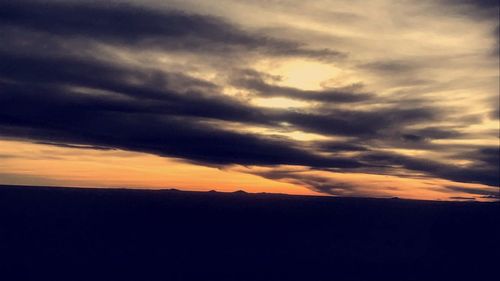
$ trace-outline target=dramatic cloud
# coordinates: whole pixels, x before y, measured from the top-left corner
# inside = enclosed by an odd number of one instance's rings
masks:
[[[220,4],[227,8],[222,11],[195,1],[161,1],[96,3],[92,1],[5,1],[0,4],[0,27],[3,43],[0,47],[0,138],[82,151],[131,151],[178,159],[183,162],[254,175],[275,181],[289,183],[327,194],[349,196],[390,196],[399,194],[414,198],[473,199],[498,199],[495,189],[499,186],[498,107],[498,55],[491,55],[498,47],[498,1],[373,1],[361,10],[360,3],[317,1],[308,6],[298,0],[290,3],[256,1],[252,3],[224,0]],[[6,179],[19,179],[17,172],[8,173],[10,159],[21,155],[0,154]],[[404,179],[410,181],[408,191],[401,192]],[[375,177],[380,186],[361,180]]]
[[[446,188],[452,191],[464,192],[465,193],[477,195],[481,195],[493,198],[499,198],[499,194],[497,190],[492,189],[488,190],[477,188],[466,188],[458,186],[447,186]]]
[[[323,59],[333,59],[343,55],[339,52],[327,49],[308,49],[298,42],[274,39],[249,33],[216,17],[193,14],[175,10],[162,11],[125,3],[118,4],[112,3],[55,3],[35,1],[16,1],[0,3],[0,20],[6,29],[26,29],[68,39],[84,39],[122,45],[130,45],[141,48],[157,48],[168,50],[207,52],[214,52],[223,55],[229,52],[260,51],[274,55],[293,56],[302,56]]]

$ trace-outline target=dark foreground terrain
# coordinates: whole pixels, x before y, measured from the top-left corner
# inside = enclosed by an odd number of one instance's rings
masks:
[[[0,280],[13,281],[48,280],[198,280],[202,281],[287,280],[315,281],[332,280],[499,280],[500,248],[500,205],[496,203],[437,202],[384,199],[312,197],[264,194],[183,192],[174,190],[156,191],[23,187],[0,186]]]

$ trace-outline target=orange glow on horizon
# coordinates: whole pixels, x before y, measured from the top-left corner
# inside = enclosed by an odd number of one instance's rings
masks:
[[[242,190],[252,193],[264,192],[303,195],[326,195],[328,194],[316,192],[305,184],[288,179],[268,179],[258,175],[258,172],[271,171],[271,168],[261,167],[242,167],[236,166],[224,168],[209,167],[188,163],[177,159],[161,157],[142,153],[113,150],[99,150],[59,147],[58,146],[8,140],[0,140],[0,154],[3,158],[0,164],[0,184],[84,187],[130,188],[149,189],[164,189],[173,188],[191,191],[205,191],[214,190],[224,192],[231,192]],[[428,200],[449,200],[450,194],[443,191],[442,186],[451,185],[459,185],[472,188],[485,186],[474,184],[464,184],[438,179],[423,179],[383,175],[356,173],[335,173],[309,170],[305,167],[283,166],[277,169],[287,169],[301,175],[330,179],[334,182],[355,186],[358,193],[373,197],[395,197]],[[481,202],[490,200],[477,197]],[[355,194],[345,196],[360,196]],[[464,193],[463,196],[471,196]]]
[[[82,187],[120,187],[153,189],[176,188],[195,191],[204,191],[213,190],[230,192],[242,189],[249,192],[263,192],[318,195],[319,194],[303,187],[287,183],[270,180],[250,174],[236,172],[229,170],[191,164],[172,158],[165,158],[148,154],[115,150],[105,151],[87,149],[69,148],[24,142],[1,140],[0,145],[0,155],[10,155],[0,162],[0,170],[19,177],[10,176],[0,173],[0,184],[19,184],[56,185]]]

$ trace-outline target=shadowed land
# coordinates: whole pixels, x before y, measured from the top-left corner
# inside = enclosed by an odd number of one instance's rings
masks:
[[[262,194],[203,192],[190,192],[171,190],[90,189],[0,186],[0,279],[7,280],[242,280],[494,280],[498,273],[500,225],[500,203],[418,201],[395,199],[345,198]]]

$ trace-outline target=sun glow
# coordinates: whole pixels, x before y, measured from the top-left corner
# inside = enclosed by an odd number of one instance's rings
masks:
[[[281,77],[281,80],[277,83],[282,86],[293,87],[305,90],[319,90],[323,88],[322,84],[327,81],[336,77],[342,72],[339,68],[335,67],[330,64],[326,64],[319,62],[315,62],[302,59],[293,59],[295,60],[279,61],[265,61],[259,64],[257,68],[277,76]]]

